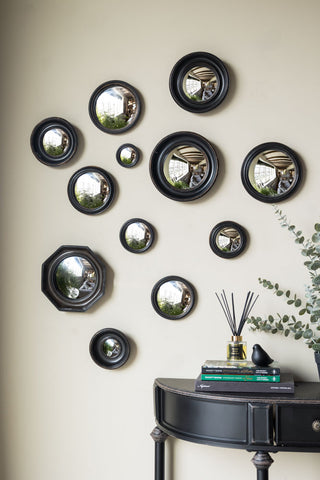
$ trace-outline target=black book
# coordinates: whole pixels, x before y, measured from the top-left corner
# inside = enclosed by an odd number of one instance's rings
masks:
[[[278,363],[274,362],[270,365],[266,367],[261,367],[256,365],[250,361],[246,361],[237,362],[218,360],[207,360],[202,366],[201,373],[206,374],[212,374],[251,375],[280,375],[280,367]]]
[[[230,381],[226,382],[207,380],[201,380],[201,373],[195,381],[195,391],[200,392],[213,392],[228,393],[232,392],[243,393],[259,393],[282,394],[290,394],[294,393],[294,380],[292,374],[288,373],[283,373],[280,378],[280,382],[254,382]]]

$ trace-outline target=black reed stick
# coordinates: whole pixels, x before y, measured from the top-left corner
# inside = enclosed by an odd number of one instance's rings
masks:
[[[215,294],[220,304],[224,314],[230,327],[233,336],[240,336],[245,323],[249,315],[259,296],[258,294],[252,303],[254,293],[249,291],[247,294],[242,312],[240,319],[239,325],[237,327],[235,308],[234,299],[234,295],[232,291],[231,295],[231,299],[232,315],[229,305],[225,291],[223,290],[221,294],[220,293],[221,301],[216,291]]]

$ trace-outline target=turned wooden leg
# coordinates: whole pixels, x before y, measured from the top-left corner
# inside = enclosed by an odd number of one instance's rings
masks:
[[[273,463],[273,459],[270,456],[268,452],[264,452],[258,451],[253,458],[252,461],[257,469],[257,480],[268,480],[268,470],[272,463]]]
[[[154,480],[164,480],[165,474],[164,476],[165,470],[165,452],[164,443],[168,435],[163,432],[159,427],[155,427],[151,433],[151,436],[155,442],[155,473]]]

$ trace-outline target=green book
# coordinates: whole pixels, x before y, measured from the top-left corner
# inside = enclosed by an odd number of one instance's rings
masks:
[[[280,382],[280,375],[244,375],[238,374],[234,375],[222,374],[223,375],[215,374],[201,374],[201,380],[218,381],[238,381],[247,382],[245,381],[254,382]]]

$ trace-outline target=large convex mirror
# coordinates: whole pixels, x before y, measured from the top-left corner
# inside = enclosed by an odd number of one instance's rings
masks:
[[[212,230],[210,234],[209,240],[210,246],[214,253],[221,257],[226,258],[232,258],[237,256],[241,254],[244,250],[246,246],[247,241],[247,237],[246,232],[243,227],[235,222],[229,221],[224,221],[216,225]]]
[[[50,166],[58,166],[67,162],[72,158],[76,151],[78,142],[76,132],[73,126],[65,120],[57,117],[52,117],[44,120],[37,125],[32,131],[30,142],[33,153],[38,160],[43,163]]]
[[[106,274],[106,270],[105,266],[102,262],[88,247],[76,246],[62,246],[45,261],[42,266],[42,291],[48,298],[59,310],[70,311],[84,311],[91,307],[104,294],[105,288]]]
[[[152,245],[154,240],[154,230],[151,224],[145,220],[139,218],[135,218],[127,221],[122,227],[120,231],[120,240],[124,248],[133,253],[142,253],[149,249]]]
[[[225,65],[219,58],[211,54],[204,52],[195,52],[182,57],[173,68],[170,77],[169,83],[171,95],[177,104],[186,110],[197,113],[201,113],[206,112],[215,108],[223,101],[228,91],[229,85],[229,76]]]
[[[130,352],[130,345],[128,339],[121,331],[110,328],[105,328],[96,333],[91,340],[89,348],[91,356],[96,364],[103,368],[110,369],[115,369],[124,365],[128,360]]]
[[[133,127],[137,121],[141,112],[141,102],[140,97],[136,89],[127,83],[122,81],[108,81],[99,86],[93,93],[89,102],[89,113],[93,122],[98,128],[107,133],[116,134],[122,133]]]
[[[70,256],[61,261],[56,270],[55,277],[57,288],[64,296],[70,299],[83,298],[90,296],[96,287],[96,272],[92,264],[85,258],[77,256]]]
[[[275,142],[271,142],[259,145],[250,151],[246,157],[243,164],[241,174],[243,185],[251,196],[263,202],[272,203],[279,202],[291,196],[296,189],[301,179],[301,164],[296,154],[288,146]]]
[[[114,184],[110,174],[98,167],[87,167],[77,171],[71,178],[68,185],[68,194],[71,204],[79,211],[86,214],[97,214],[107,209],[112,203],[114,196]]]
[[[182,318],[189,314],[194,305],[195,299],[195,292],[193,287],[189,282],[182,278],[177,276],[168,276],[158,281],[153,288],[151,296],[152,305],[157,313],[163,317],[173,320]]]
[[[150,173],[154,184],[159,191],[169,198],[180,201],[187,201],[194,200],[202,196],[209,191],[216,179],[218,172],[218,160],[215,151],[210,143],[204,138],[197,134],[190,132],[177,132],[166,137],[158,143],[153,152],[150,161]]]

